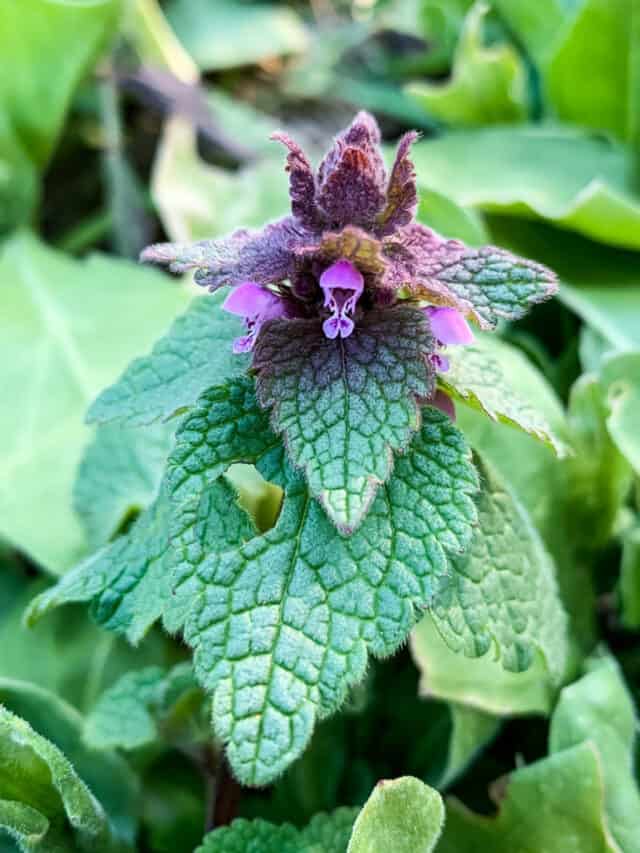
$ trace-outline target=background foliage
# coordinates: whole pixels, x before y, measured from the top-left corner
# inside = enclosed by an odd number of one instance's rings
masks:
[[[0,48],[7,73],[0,76],[0,347],[3,399],[0,422],[0,851],[328,851],[532,851],[640,851],[636,736],[640,667],[640,12],[637,0],[492,0],[318,0],[283,3],[251,0],[0,0]],[[488,490],[477,508],[492,536],[473,545],[445,612],[427,614],[395,656],[371,662],[338,714],[318,723],[308,747],[281,776],[258,789],[239,784],[209,728],[210,701],[195,681],[188,645],[155,627],[168,524],[157,490],[180,418],[215,381],[213,357],[225,378],[245,365],[219,361],[236,330],[211,311],[214,299],[191,302],[193,285],[137,266],[138,250],[154,239],[192,240],[275,219],[288,209],[281,150],[267,136],[283,127],[318,153],[359,107],[375,112],[389,146],[409,127],[424,133],[415,150],[422,222],[476,246],[489,241],[550,265],[561,277],[560,297],[461,354],[453,369],[459,427],[485,461]],[[248,466],[233,466],[216,496],[235,518],[234,491],[260,531],[270,530],[280,492]],[[495,394],[503,377],[529,402],[525,412]],[[139,554],[129,533],[144,524],[156,549]],[[194,431],[182,425],[172,463],[178,467]],[[457,620],[456,600],[473,600],[473,622]],[[145,579],[136,585],[118,572],[124,561]],[[514,616],[513,601],[528,618],[523,631]],[[559,460],[547,444],[569,449]]]

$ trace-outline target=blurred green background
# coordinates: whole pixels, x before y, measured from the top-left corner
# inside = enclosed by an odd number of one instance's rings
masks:
[[[554,561],[571,627],[574,675],[583,670],[585,657],[604,642],[614,654],[636,699],[640,686],[640,8],[638,0],[322,0],[280,2],[228,0],[0,0],[0,388],[0,700],[66,751],[127,838],[144,850],[189,850],[202,838],[201,780],[187,754],[166,743],[134,754],[131,768],[109,750],[101,768],[83,750],[83,719],[102,691],[131,667],[175,664],[187,655],[181,645],[154,633],[135,651],[93,626],[81,609],[44,622],[31,632],[20,626],[21,610],[37,590],[124,528],[154,496],[168,445],[167,430],[90,430],[83,414],[98,392],[116,379],[130,359],[147,351],[189,301],[193,286],[136,265],[137,254],[149,241],[207,238],[281,216],[289,207],[282,149],[267,137],[283,128],[317,156],[359,108],[375,113],[390,151],[402,131],[417,127],[423,134],[414,151],[421,198],[419,219],[437,230],[475,245],[490,241],[546,263],[561,276],[560,295],[521,323],[500,328],[505,372],[575,450],[562,462],[531,438],[462,410],[458,419],[474,445],[494,463],[526,506]],[[238,813],[303,823],[317,810],[362,802],[379,776],[410,772],[457,794],[473,808],[489,812],[488,783],[526,761],[546,760],[549,719],[559,689],[539,666],[515,681],[488,658],[473,665],[448,651],[424,622],[406,651],[375,668],[342,717],[321,725],[310,750],[272,790],[242,795]],[[626,737],[623,775],[605,779],[605,792],[632,790],[632,734]],[[628,698],[620,681],[609,714]],[[617,753],[594,735],[606,764]],[[428,681],[429,700],[418,696],[419,674]],[[478,763],[463,775],[473,755],[492,741]],[[490,842],[508,851],[508,830]],[[473,850],[467,843],[461,817],[459,850]],[[402,697],[402,711],[389,706],[388,695]],[[542,840],[535,851],[565,850]],[[618,837],[623,853],[640,848]],[[7,797],[0,763],[0,799]]]

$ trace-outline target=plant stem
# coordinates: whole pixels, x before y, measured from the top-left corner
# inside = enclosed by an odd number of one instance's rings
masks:
[[[216,825],[216,804],[218,796],[221,779],[219,778],[222,761],[221,752],[215,749],[212,744],[206,744],[203,750],[201,760],[201,769],[205,784],[205,823],[204,828],[205,834],[213,829]]]

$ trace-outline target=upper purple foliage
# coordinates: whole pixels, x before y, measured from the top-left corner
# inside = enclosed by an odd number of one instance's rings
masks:
[[[446,239],[414,220],[418,202],[414,169],[409,152],[418,135],[412,131],[401,137],[392,170],[387,174],[380,149],[380,132],[373,116],[361,111],[347,129],[337,137],[315,173],[301,147],[285,133],[274,133],[273,138],[286,146],[292,214],[257,231],[240,230],[226,238],[187,245],[158,244],[143,251],[142,260],[168,265],[175,273],[194,269],[196,282],[213,290],[225,285],[236,286],[249,282],[269,294],[269,304],[286,312],[278,316],[318,318],[327,337],[343,338],[350,335],[362,312],[402,304],[437,306],[441,309],[455,309],[454,314],[431,314],[431,324],[441,323],[448,316],[463,337],[472,337],[464,317],[484,328],[493,328],[500,317],[515,319],[523,315],[531,305],[552,295],[556,288],[555,276],[542,265],[516,257],[498,247],[469,248],[459,241]],[[273,318],[265,314],[246,316],[249,329],[247,348],[252,346],[263,324]],[[453,343],[434,330],[434,337],[444,344]],[[337,284],[333,281],[350,281],[351,285]]]

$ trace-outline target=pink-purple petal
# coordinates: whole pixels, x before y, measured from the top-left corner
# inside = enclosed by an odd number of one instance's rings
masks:
[[[277,296],[254,282],[244,282],[233,289],[226,299],[222,306],[223,310],[247,318],[260,316],[276,302],[280,301]]]
[[[474,336],[472,330],[463,315],[454,308],[429,306],[425,310],[430,322],[432,331],[436,339],[441,343],[447,345],[462,345],[474,343]]]
[[[327,268],[322,274],[320,278],[320,285],[325,295],[325,305],[327,305],[333,290],[337,289],[350,291],[356,294],[356,299],[361,295],[364,285],[364,280],[362,275],[355,265],[346,259],[340,259]]]

